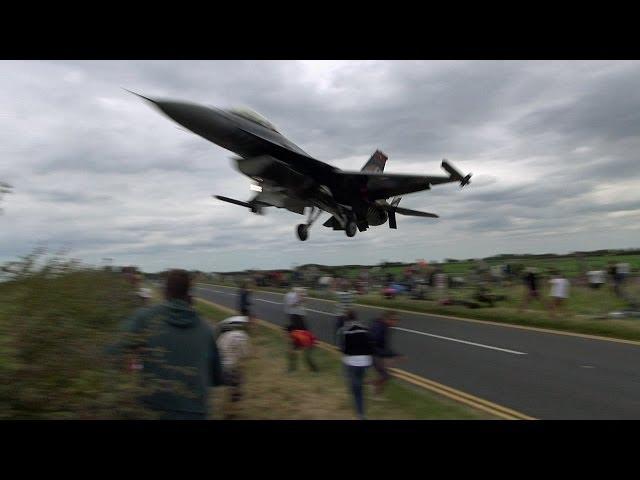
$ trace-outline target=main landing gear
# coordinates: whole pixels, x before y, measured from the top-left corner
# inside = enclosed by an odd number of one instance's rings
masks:
[[[349,219],[346,224],[345,227],[345,231],[347,236],[350,237],[354,237],[357,232],[357,226],[355,222],[353,220]]]
[[[308,226],[305,224],[299,224],[297,227],[297,232],[298,238],[302,241],[303,241],[307,240],[308,236]]]
[[[317,220],[322,212],[319,208],[312,207],[306,224],[301,224],[297,225],[296,230],[297,235],[300,240],[304,241],[308,239],[309,229],[313,223]],[[347,218],[344,228],[345,232],[348,237],[354,237],[358,230],[357,224],[351,214]]]
[[[322,212],[319,208],[312,207],[306,224],[301,224],[297,225],[297,229],[296,230],[298,238],[302,241],[308,240],[309,229],[314,222],[318,219]]]

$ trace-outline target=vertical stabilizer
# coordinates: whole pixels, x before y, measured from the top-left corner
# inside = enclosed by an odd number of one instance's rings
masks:
[[[385,166],[388,156],[379,150],[376,150],[374,153],[361,169],[364,172],[383,173]]]

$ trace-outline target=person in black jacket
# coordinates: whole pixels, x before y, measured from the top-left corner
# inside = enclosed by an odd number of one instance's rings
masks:
[[[398,323],[399,319],[397,314],[392,311],[385,311],[382,317],[374,322],[370,332],[373,348],[373,365],[375,369],[379,374],[379,378],[371,382],[375,387],[375,391],[376,395],[380,396],[386,383],[391,378],[387,368],[390,359],[406,359],[406,357],[397,353],[391,349],[390,344],[391,329]]]
[[[241,283],[240,288],[239,299],[238,310],[241,316],[251,317],[250,310],[251,303],[250,296],[250,292],[247,287],[247,281]]]
[[[525,287],[525,294],[523,301],[518,310],[520,312],[523,308],[527,307],[532,299],[536,299],[544,306],[544,302],[540,294],[539,289],[539,284],[538,269],[530,267],[525,270],[525,273],[523,279]]]
[[[343,354],[343,362],[346,376],[350,390],[353,395],[357,414],[359,419],[365,420],[364,409],[364,400],[363,389],[364,377],[367,369],[372,363],[373,346],[369,331],[364,325],[357,321],[355,312],[351,309],[345,319],[344,325],[340,328],[337,334],[337,343]]]

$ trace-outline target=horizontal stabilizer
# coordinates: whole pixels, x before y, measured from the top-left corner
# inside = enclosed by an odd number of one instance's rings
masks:
[[[462,187],[470,183],[471,174],[464,176],[444,158],[441,165],[443,169],[449,173],[451,179],[460,182]]]

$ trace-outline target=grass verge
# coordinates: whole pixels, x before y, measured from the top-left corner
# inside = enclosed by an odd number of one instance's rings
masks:
[[[297,371],[286,374],[286,343],[282,333],[257,323],[251,332],[252,354],[245,364],[245,397],[236,406],[227,401],[226,387],[215,389],[213,397],[213,418],[223,418],[230,413],[237,419],[326,419],[343,420],[356,419],[351,398],[348,394],[339,355],[316,347],[314,357],[320,369],[320,373],[314,374],[307,369],[300,357]],[[365,409],[369,419],[485,419],[496,418],[461,404],[393,378],[384,394],[384,401],[371,400],[371,392],[366,390]],[[197,308],[201,315],[214,323],[229,316],[228,312],[203,302],[197,302]],[[373,375],[370,370],[366,376]]]

